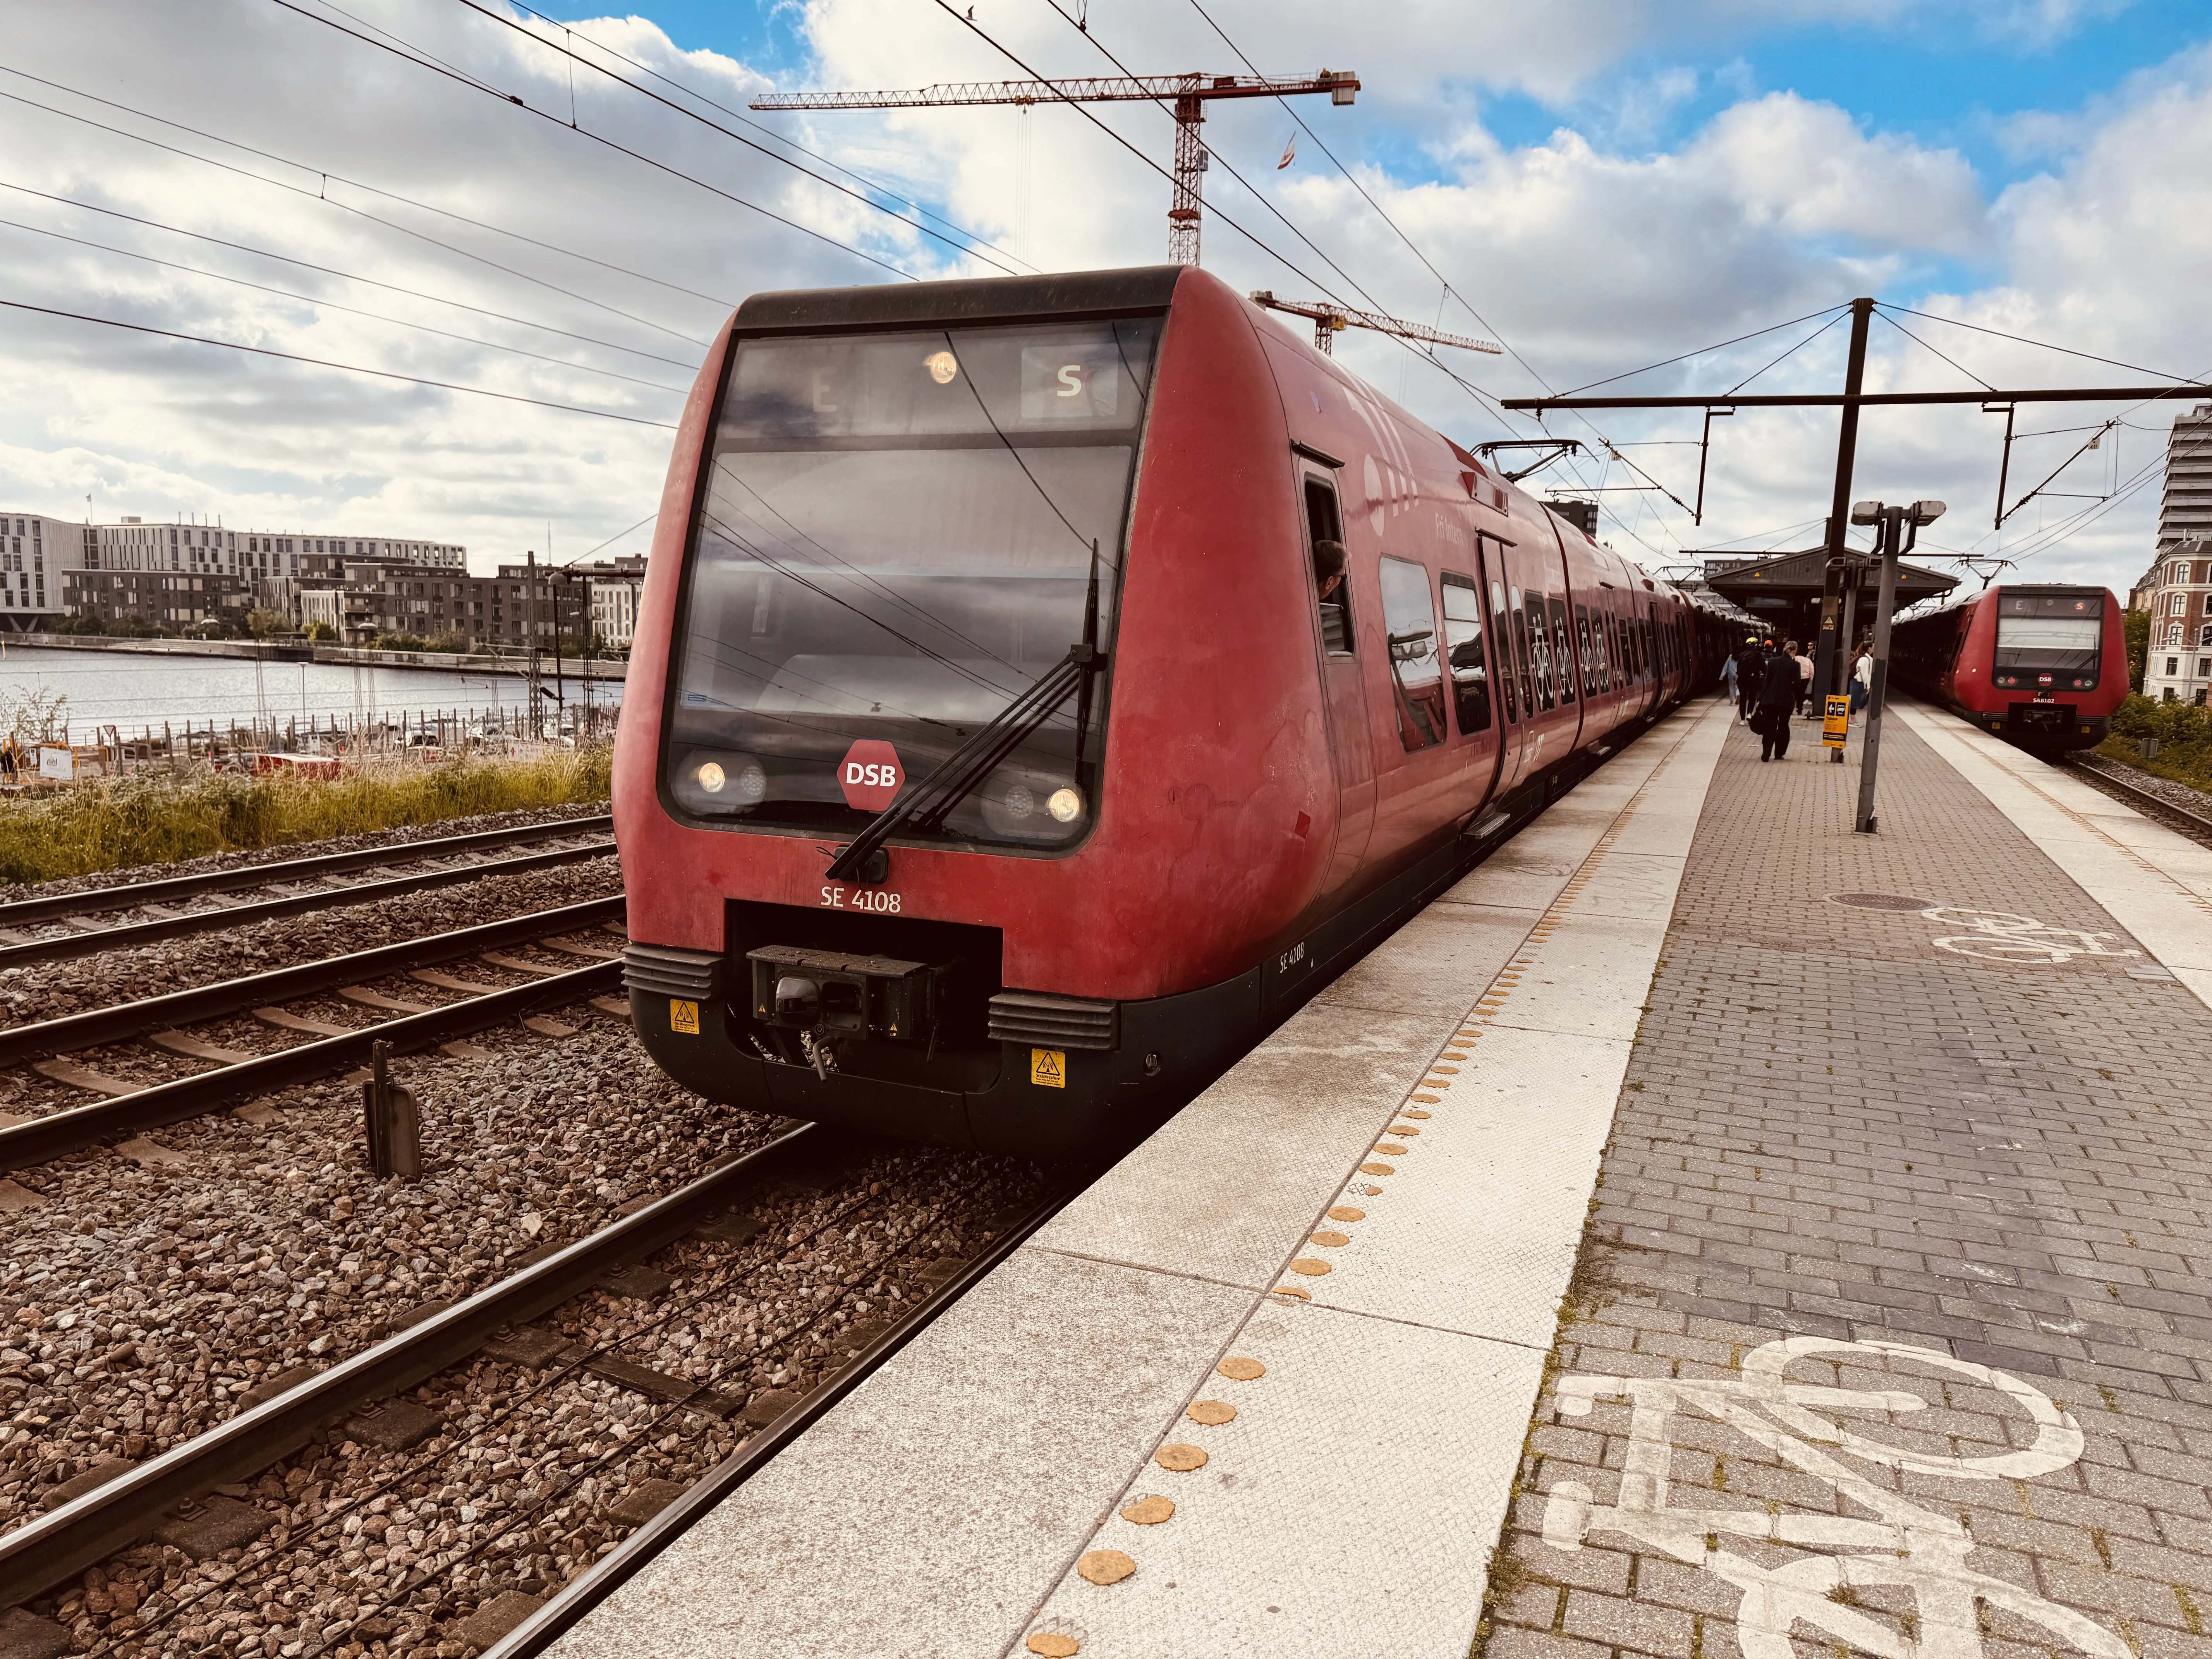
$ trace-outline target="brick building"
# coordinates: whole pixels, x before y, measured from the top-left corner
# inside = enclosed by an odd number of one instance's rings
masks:
[[[2160,701],[2204,703],[2212,684],[2212,539],[2177,541],[2162,555],[2146,598],[2151,621],[2143,686],[2146,696]]]

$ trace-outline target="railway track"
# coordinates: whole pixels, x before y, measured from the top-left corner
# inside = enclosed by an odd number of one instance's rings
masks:
[[[2128,804],[2153,819],[2208,847],[2212,847],[2212,815],[2200,814],[2118,775],[2105,766],[2077,755],[2069,755],[2069,769],[2092,787]]]
[[[349,1069],[366,1060],[379,1041],[404,1054],[453,1042],[474,1032],[619,988],[619,951],[563,936],[619,927],[624,901],[617,895],[1,1030],[0,1064],[24,1064],[56,1083],[101,1098],[0,1127],[0,1170],[16,1170],[237,1103],[253,1096]],[[133,1041],[213,1066],[162,1081],[143,1084],[107,1075],[66,1056]],[[245,1053],[191,1035],[182,1027],[249,1012],[261,1026],[313,1039],[264,1054]],[[280,1005],[326,994],[399,1016],[351,1030],[288,1012]],[[439,971],[431,965],[472,957],[532,978],[504,987]],[[376,990],[373,981],[398,975],[441,991],[463,993],[459,1000],[431,1006]],[[498,952],[520,944],[592,959],[589,965],[559,973]],[[626,1016],[624,1003],[607,1007]]]
[[[385,1613],[437,1604],[437,1583],[482,1560],[642,1449],[674,1446],[673,1424],[703,1425],[695,1452],[732,1418],[752,1431],[689,1482],[634,1484],[616,1516],[630,1531],[544,1604],[506,1607],[501,1630],[522,1621],[498,1650],[536,1652],[833,1405],[1059,1208],[1073,1188],[1054,1185],[987,1219],[927,1216],[860,1253],[799,1302],[773,1343],[799,1372],[825,1329],[834,1334],[815,1380],[802,1390],[755,1392],[728,1384],[759,1352],[740,1340],[712,1378],[673,1375],[620,1357],[641,1334],[574,1342],[528,1323],[606,1286],[607,1276],[690,1236],[726,1247],[714,1265],[686,1274],[683,1293],[654,1308],[649,1331],[700,1318],[703,1304],[777,1297],[793,1263],[857,1235],[885,1184],[860,1172],[852,1191],[825,1197],[811,1224],[782,1235],[732,1206],[817,1159],[822,1133],[802,1125],[449,1307],[422,1310],[408,1328],[312,1376],[284,1376],[230,1420],[136,1468],[112,1464],[72,1482],[63,1503],[0,1537],[0,1607],[83,1574],[151,1537],[170,1541],[200,1528],[198,1579],[164,1578],[150,1616],[80,1651],[160,1651],[202,1603],[253,1604],[257,1575],[279,1588],[299,1582],[302,1553],[340,1552],[362,1541],[356,1529],[397,1492],[428,1493],[487,1438],[532,1462],[520,1419],[525,1403],[587,1382],[649,1401],[599,1454],[534,1459],[556,1473],[532,1481],[470,1547],[419,1553],[387,1590],[341,1599],[350,1611],[303,1634],[309,1654],[337,1647]],[[295,1524],[222,1495],[335,1436],[383,1447],[381,1466]],[[500,1410],[451,1426],[400,1395],[450,1369],[488,1361],[517,1372]],[[864,1314],[895,1280],[915,1288],[897,1316],[840,1326],[854,1301]],[[51,1650],[62,1626],[20,1612],[12,1638]],[[963,1255],[917,1262],[933,1240],[974,1238]],[[957,1206],[976,1184],[957,1170],[939,1209]],[[498,1638],[481,1631],[465,1638],[483,1648]]]
[[[387,899],[498,875],[519,873],[612,854],[611,819],[605,816],[535,824],[29,899],[0,906],[0,969],[88,956],[219,928]],[[427,866],[406,873],[331,885],[319,884],[333,875],[410,865]],[[550,841],[565,845],[495,857],[501,848]],[[131,911],[142,918],[100,924],[92,919]],[[215,900],[198,909],[175,910],[178,900]],[[224,896],[272,890],[269,896],[228,900]]]

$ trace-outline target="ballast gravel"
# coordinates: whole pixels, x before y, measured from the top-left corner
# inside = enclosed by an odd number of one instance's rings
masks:
[[[77,958],[0,970],[0,1027],[34,1023],[131,999],[141,999],[621,892],[619,862],[611,856],[482,879],[365,904],[342,907]],[[0,1111],[24,1109],[9,1103],[6,1081],[0,1079]]]
[[[270,1512],[275,1528],[254,1543],[196,1564],[174,1547],[149,1542],[32,1604],[87,1653],[317,1655],[471,1654],[473,1616],[502,1594],[538,1597],[586,1568],[665,1498],[732,1452],[757,1425],[833,1370],[866,1332],[914,1304],[1042,1188],[1034,1166],[929,1149],[860,1147],[742,1199],[762,1230],[741,1243],[687,1237],[650,1259],[672,1284],[647,1299],[590,1292],[538,1322],[571,1349],[541,1371],[480,1357],[407,1395],[444,1426],[411,1450],[389,1451],[349,1439],[342,1425],[232,1495]],[[236,1397],[269,1376],[356,1352],[398,1313],[481,1288],[531,1250],[605,1225],[631,1199],[657,1194],[793,1126],[700,1102],[665,1079],[611,1017],[566,1040],[506,1037],[493,1060],[410,1062],[402,1079],[422,1097],[430,1170],[419,1185],[375,1181],[349,1144],[358,1109],[310,1089],[264,1125],[225,1117],[165,1133],[191,1163],[143,1170],[98,1153],[56,1172],[46,1202],[16,1216],[0,1277],[0,1532],[40,1512],[40,1494],[106,1460],[147,1457],[233,1414]],[[617,1385],[577,1363],[596,1352],[708,1389],[689,1406]]]

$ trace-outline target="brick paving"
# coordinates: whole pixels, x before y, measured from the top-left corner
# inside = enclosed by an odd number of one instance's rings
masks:
[[[1899,720],[1885,729],[1881,835],[1850,832],[1857,771],[1802,740],[1785,763],[1761,765],[1756,739],[1737,726],[1717,769],[1619,1108],[1579,1264],[1525,1452],[1478,1650],[1488,1658],[1834,1659],[1847,1653],[2009,1659],[2064,1654],[2212,1656],[2212,1109],[2184,1085],[2212,1048],[2212,1013],[2176,983],[2129,977],[2148,963],[2130,937]],[[1901,895],[1949,908],[1940,916],[1834,903],[1835,893]]]

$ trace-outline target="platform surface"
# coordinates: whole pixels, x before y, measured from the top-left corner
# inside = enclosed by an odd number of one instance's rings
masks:
[[[1775,766],[1721,702],[1692,704],[1633,744],[1301,1012],[559,1644],[562,1659],[839,1655],[1493,1655],[1495,1659],[1782,1659],[1829,1653],[2212,1655],[2212,1312],[2199,1261],[2212,1135],[2173,1082],[2212,1032],[2212,855],[1941,714],[1899,709],[1885,732],[1881,834],[1850,834],[1856,766],[1830,766],[1812,741]]]

